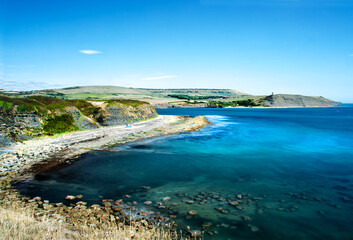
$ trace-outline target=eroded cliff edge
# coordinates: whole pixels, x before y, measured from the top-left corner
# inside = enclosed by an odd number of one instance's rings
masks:
[[[97,101],[71,100],[65,100],[54,98],[39,96],[33,96],[25,98],[12,98],[0,95],[0,148],[11,144],[17,141],[27,140],[36,137],[51,135],[82,130],[94,129],[106,126],[122,125],[145,120],[157,117],[158,115],[153,106],[146,102],[134,100],[119,100]]]

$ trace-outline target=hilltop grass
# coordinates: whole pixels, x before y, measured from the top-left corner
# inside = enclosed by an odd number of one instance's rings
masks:
[[[68,94],[64,96],[68,98],[69,99],[77,99],[92,100],[96,100],[100,99],[109,98],[117,97],[119,95],[117,94],[108,94],[90,93],[75,93],[73,94]]]
[[[17,98],[2,96],[0,94],[0,111],[6,112],[10,112],[15,107],[17,112],[35,112],[43,116],[52,114],[56,113],[65,112],[65,108],[74,106],[79,109],[83,114],[87,116],[91,116],[98,113],[100,109],[99,107],[96,107],[89,102],[84,100],[75,99],[67,100],[49,97],[41,96],[33,96],[22,98]],[[118,106],[123,105],[127,107],[133,107],[135,108],[148,103],[142,101],[136,100],[120,99],[115,100],[105,100],[108,107],[113,105]]]
[[[141,100],[145,99],[149,99],[167,101],[176,100],[179,98],[173,98],[167,95],[175,95],[198,96],[207,98],[207,96],[213,96],[208,99],[213,99],[217,95],[221,99],[235,97],[239,97],[247,94],[228,89],[155,89],[133,88],[128,88],[113,86],[76,86],[67,88],[46,90],[25,91],[19,92],[2,92],[1,94],[8,96],[22,97],[38,95],[58,98],[63,99],[97,100],[117,99],[118,98]]]
[[[70,107],[74,106],[78,108],[84,115],[90,116],[98,112],[100,110],[89,102],[82,100],[65,100],[56,98],[40,96],[33,96],[22,98],[12,98],[0,95],[0,111],[7,112],[14,110],[18,112],[35,112],[43,116],[50,115],[59,112],[64,112],[66,107]],[[16,109],[12,108],[16,107]]]
[[[107,107],[112,106],[119,106],[119,104],[121,104],[127,107],[131,107],[136,108],[145,104],[149,104],[146,102],[145,102],[137,100],[120,99],[118,100],[109,100],[105,101],[109,104],[107,104]]]

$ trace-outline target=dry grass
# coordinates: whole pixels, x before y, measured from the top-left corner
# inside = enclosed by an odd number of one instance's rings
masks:
[[[15,208],[7,209],[0,207],[0,239],[7,240],[30,240],[34,239],[38,240],[55,239],[75,239],[95,239],[93,240],[104,239],[111,240],[115,239],[119,240],[136,239],[177,239],[177,237],[172,235],[171,233],[166,230],[158,228],[147,229],[142,227],[137,228],[130,226],[125,226],[119,229],[116,225],[107,226],[104,229],[100,228],[81,226],[77,227],[73,227],[65,223],[50,219],[45,215],[38,219],[34,218],[34,212],[25,208]]]
[[[28,210],[23,209],[19,210],[9,209],[0,208],[0,238],[8,240],[13,239],[23,240],[32,239],[79,239],[79,234],[66,228],[63,223],[55,222],[43,217],[39,222],[34,218],[32,213]]]

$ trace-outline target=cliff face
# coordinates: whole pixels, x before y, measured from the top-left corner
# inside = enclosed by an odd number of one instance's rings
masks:
[[[97,123],[96,119],[92,119],[87,116],[84,115],[80,110],[75,107],[69,107],[65,109],[68,114],[73,117],[74,124],[78,127],[79,130],[85,130],[98,128],[100,127],[99,123]]]
[[[99,128],[103,126],[110,126],[131,123],[156,117],[158,116],[154,108],[149,104],[145,102],[125,100],[112,100],[98,104],[81,100],[79,101],[54,99],[46,97],[16,98],[12,98],[0,96],[0,148],[15,142],[45,135],[52,135],[66,132]]]
[[[321,97],[313,97],[298,95],[281,94],[277,94],[275,95],[271,95],[264,98],[260,101],[265,105],[263,106],[276,107],[329,107],[337,105],[339,105],[342,103],[337,102]]]
[[[5,145],[10,144],[17,140],[25,140],[35,136],[41,136],[42,134],[40,121],[39,117],[35,114],[28,113],[28,114],[19,113],[19,114],[0,115],[0,147]]]
[[[127,106],[123,104],[116,103],[114,104],[106,107],[103,111],[106,117],[105,118],[101,123],[102,126],[108,126],[124,124],[134,122],[140,121],[156,117],[157,115],[156,111],[155,110],[151,105],[147,104],[141,104],[137,106]]]

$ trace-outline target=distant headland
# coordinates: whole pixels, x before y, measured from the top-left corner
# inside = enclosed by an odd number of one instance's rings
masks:
[[[199,107],[215,107],[219,108],[226,107],[280,107],[284,108],[301,107],[329,107],[337,105],[341,105],[341,103],[319,96],[306,96],[294,94],[284,94],[258,95],[252,95],[241,91],[229,89],[182,88],[178,89],[158,89],[136,88],[130,88],[115,86],[77,86],[58,89],[51,89],[27,91],[0,91],[0,95],[11,97],[21,97],[40,96],[51,97],[68,100],[91,100],[95,101],[100,100],[120,100],[125,99],[142,101],[147,102],[157,108]]]

